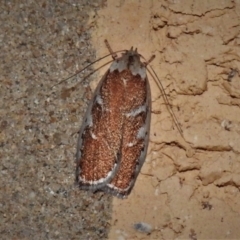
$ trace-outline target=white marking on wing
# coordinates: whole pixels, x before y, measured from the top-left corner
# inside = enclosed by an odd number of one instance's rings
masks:
[[[131,142],[126,145],[129,147],[131,147],[135,145],[136,143]]]
[[[137,139],[144,139],[145,138],[146,130],[146,125],[142,126],[138,131],[137,135]]]
[[[143,106],[140,106],[137,108],[130,111],[129,113],[125,114],[127,118],[128,117],[134,117],[138,115],[138,114],[142,112],[146,112],[146,105],[141,105]]]
[[[97,185],[104,182],[108,181],[108,179],[112,177],[113,171],[114,173],[116,166],[117,168],[117,164],[115,163],[113,167],[112,171],[110,171],[108,172],[106,177],[105,178],[101,178],[95,181],[89,181],[84,178],[84,176],[79,178],[80,181],[84,183],[87,183],[93,185]]]
[[[97,136],[91,131],[90,130],[90,134],[92,138],[96,140],[97,138]]]
[[[96,100],[96,101],[99,105],[103,105],[103,100],[100,95],[97,95]]]

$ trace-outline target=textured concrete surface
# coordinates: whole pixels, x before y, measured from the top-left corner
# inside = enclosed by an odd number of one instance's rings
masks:
[[[1,5],[0,20],[1,24],[0,33],[0,81],[1,85],[0,90],[0,153],[1,163],[0,180],[1,184],[0,203],[0,239],[101,239],[107,237],[109,224],[111,205],[111,197],[100,194],[92,195],[79,190],[74,184],[75,178],[75,158],[77,135],[88,100],[89,90],[87,82],[79,82],[88,73],[86,71],[80,75],[52,88],[57,83],[61,80],[68,77],[95,59],[95,54],[90,42],[90,31],[91,27],[88,23],[89,16],[98,8],[102,7],[102,1],[21,1],[3,1]]]

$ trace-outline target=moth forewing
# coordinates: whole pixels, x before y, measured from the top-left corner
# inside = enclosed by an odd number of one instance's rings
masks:
[[[146,156],[149,138],[151,111],[151,95],[150,88],[146,73],[146,65],[140,61],[140,55],[137,51],[131,49],[123,54],[121,58],[116,58],[98,85],[90,102],[80,131],[77,149],[77,179],[80,189],[90,190],[94,191],[98,190],[107,192],[121,198],[127,196],[131,191],[142,166]]]
[[[132,135],[141,142],[142,148],[135,152],[138,153],[131,159],[123,159],[127,164],[125,170],[123,164],[121,165],[120,170],[117,172],[116,176],[111,183],[107,184],[104,191],[108,192],[120,198],[124,198],[125,196],[129,195],[136,181],[138,175],[142,167],[146,157],[148,147],[149,139],[150,128],[151,116],[151,93],[149,83],[146,76],[146,87],[147,91],[146,98],[146,103],[145,122],[136,134],[136,132]],[[126,144],[129,149],[133,146],[133,143],[129,140]],[[126,169],[129,170],[130,174],[126,174]],[[136,151],[133,148],[132,151]],[[123,186],[125,182],[125,187]],[[130,161],[131,165],[128,161]],[[132,166],[132,168],[129,167]],[[124,152],[124,148],[123,151]]]
[[[99,177],[97,169],[98,169],[102,166],[98,166],[100,162],[95,159],[94,156],[91,160],[91,155],[95,153],[94,147],[95,145],[91,142],[95,142],[96,136],[93,131],[95,122],[95,119],[93,119],[93,107],[99,111],[98,106],[99,104],[101,107],[101,100],[99,99],[101,87],[107,76],[110,70],[107,70],[96,88],[87,108],[79,134],[78,142],[77,146],[76,163],[77,163],[76,174],[77,183],[79,184],[80,189],[89,190],[95,191],[105,186],[107,182],[111,181],[118,168],[119,164],[111,164],[111,168],[110,168],[108,173],[101,177]],[[90,149],[92,145],[93,149]],[[86,159],[84,158],[89,157]],[[88,156],[85,155],[88,154]]]

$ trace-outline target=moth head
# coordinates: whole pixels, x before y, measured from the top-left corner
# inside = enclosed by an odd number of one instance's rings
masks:
[[[114,60],[110,67],[110,72],[117,70],[120,72],[121,72],[124,70],[130,70],[133,75],[136,76],[137,74],[140,75],[141,78],[144,79],[146,78],[146,68],[144,63],[142,62],[141,61],[141,56],[137,51],[137,47],[134,51],[132,46],[131,49],[122,54],[122,56]]]

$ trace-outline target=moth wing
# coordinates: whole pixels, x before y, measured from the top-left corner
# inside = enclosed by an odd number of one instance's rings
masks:
[[[128,195],[129,195],[131,191],[135,184],[138,175],[144,163],[147,153],[150,132],[151,116],[151,91],[149,83],[147,76],[146,77],[146,100],[147,112],[145,120],[145,124],[146,132],[144,138],[144,147],[143,147],[139,156],[138,159],[135,159],[135,167],[132,173],[131,182],[130,180],[128,186],[124,189],[119,188],[115,186],[117,184],[108,183],[102,190],[106,192],[114,195],[120,198],[124,198]],[[120,163],[121,165],[121,160]]]
[[[104,140],[108,137],[101,136],[102,129],[103,125],[107,126],[107,121],[103,124],[99,123],[98,119],[101,118],[102,110],[101,99],[98,97],[101,96],[100,91],[104,82],[105,82],[109,73],[109,69],[102,78],[98,85],[88,106],[79,134],[78,142],[77,146],[76,163],[77,166],[76,171],[76,181],[81,189],[94,191],[100,189],[113,179],[117,172],[119,168],[119,163],[121,159],[121,153],[118,152],[114,153],[110,152],[113,157],[111,157],[111,161],[109,161],[109,156],[104,155],[106,148],[108,148],[110,143]]]

